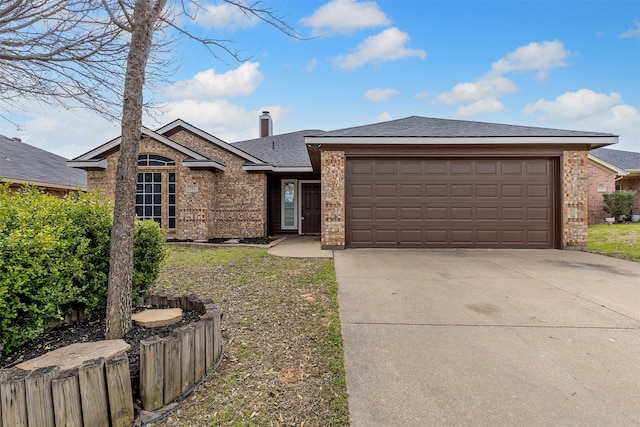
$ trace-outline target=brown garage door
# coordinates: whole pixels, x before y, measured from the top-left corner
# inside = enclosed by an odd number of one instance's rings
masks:
[[[490,248],[555,248],[555,215],[554,208],[555,186],[554,160],[550,158],[498,158],[484,159],[400,158],[348,158],[346,176],[346,244],[350,247],[467,247]]]

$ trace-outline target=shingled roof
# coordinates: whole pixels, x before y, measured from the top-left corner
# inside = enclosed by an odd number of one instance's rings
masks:
[[[236,142],[231,144],[252,155],[277,168],[312,168],[304,141],[305,136],[313,135],[321,133],[323,131],[312,129],[277,135],[273,135],[250,140]]]
[[[640,153],[620,150],[601,148],[590,150],[590,153],[598,158],[619,168],[629,171],[640,171]]]
[[[323,138],[330,137],[437,137],[445,138],[450,137],[454,138],[459,137],[535,137],[607,137],[616,135],[605,133],[576,131],[525,126],[469,121],[432,118],[415,116],[373,124],[336,130],[323,133],[319,136]]]
[[[81,188],[86,190],[87,184],[86,171],[67,167],[66,163],[68,159],[25,143],[18,139],[0,135],[0,176],[6,181],[22,183],[28,182],[41,186],[48,184],[53,186],[74,189]]]

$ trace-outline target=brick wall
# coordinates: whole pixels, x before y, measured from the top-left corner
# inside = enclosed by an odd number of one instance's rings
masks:
[[[167,238],[202,240],[220,237],[262,237],[266,235],[266,175],[262,173],[248,173],[241,168],[245,160],[202,139],[186,131],[175,133],[171,138],[201,153],[218,160],[227,166],[225,172],[187,168],[182,165],[182,160],[187,156],[170,147],[149,138],[141,140],[140,153],[158,154],[176,160],[176,167],[139,167],[140,172],[161,172],[163,176],[163,227],[167,224],[166,207],[169,172],[176,172],[176,230],[168,230]],[[103,171],[88,171],[88,190],[100,190],[106,197],[113,198],[115,187],[115,177],[119,152],[115,152],[107,158],[107,168]]]
[[[575,249],[579,249],[586,248],[588,236],[588,177],[587,173],[588,167],[588,151],[564,151],[562,157],[563,161],[562,168],[562,191],[563,195],[562,202],[562,248]]]
[[[610,170],[606,169],[589,161],[588,166],[588,224],[601,224],[605,222],[604,218],[609,215],[603,211],[603,194],[615,191],[615,173]]]
[[[633,214],[640,214],[640,178],[632,178],[628,179],[623,179],[619,181],[622,190],[636,190],[636,196],[634,205],[633,210]]]
[[[321,205],[322,227],[322,247],[328,249],[345,248],[345,155],[343,151],[321,151],[321,181],[321,195],[322,201]]]

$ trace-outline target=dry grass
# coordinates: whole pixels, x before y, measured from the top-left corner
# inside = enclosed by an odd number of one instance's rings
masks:
[[[274,258],[261,248],[228,248],[216,249],[173,246],[157,285],[159,289],[181,292],[187,291],[212,298],[224,307],[222,326],[225,339],[225,358],[218,372],[183,403],[181,409],[158,424],[171,426],[348,426],[347,396],[344,375],[342,341],[338,316],[337,289],[332,260]]]

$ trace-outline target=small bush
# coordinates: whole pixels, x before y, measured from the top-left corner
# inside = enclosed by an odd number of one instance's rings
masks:
[[[620,216],[629,214],[634,204],[636,193],[636,191],[630,190],[620,190],[612,193],[603,194],[604,201],[603,204],[603,210],[614,218],[618,219]]]
[[[112,221],[110,205],[102,202],[96,194],[75,194],[62,199],[42,193],[33,187],[26,187],[20,192],[10,193],[7,186],[0,186],[0,348],[10,349],[39,334],[52,319],[60,319],[73,310],[96,311],[105,310],[109,265],[110,235]],[[134,301],[155,283],[166,253],[162,231],[154,221],[135,221],[134,249],[133,296]]]

